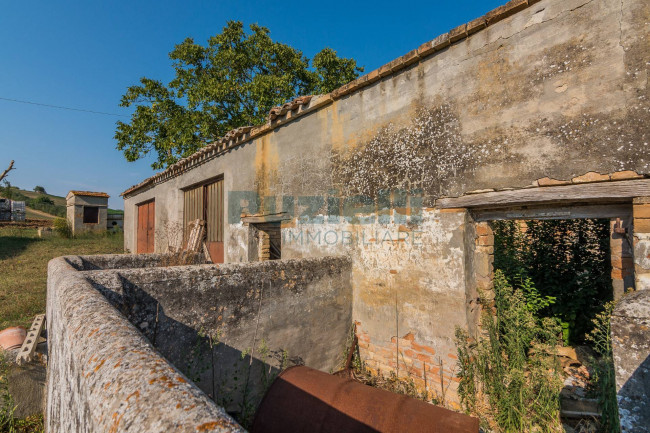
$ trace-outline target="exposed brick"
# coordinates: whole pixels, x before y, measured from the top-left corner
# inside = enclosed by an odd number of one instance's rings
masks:
[[[366,349],[368,349],[369,345],[367,342],[362,341],[358,341],[359,348],[360,347]]]
[[[585,183],[594,182],[605,181],[609,180],[609,174],[602,174],[595,172],[589,172],[585,174],[574,178],[572,180],[573,183]]]
[[[633,205],[633,212],[634,218],[650,218],[650,204],[637,204]]]
[[[619,268],[612,268],[611,274],[611,278],[614,279],[621,279],[623,278],[623,274],[621,269]]]
[[[634,171],[629,170],[627,171],[622,171],[613,173],[610,175],[612,180],[620,180],[631,179],[644,178],[642,177],[644,176],[639,174]]]
[[[489,12],[484,16],[489,26],[512,15],[520,10],[522,10],[528,6],[528,0],[511,0],[511,1]]]
[[[635,218],[634,221],[634,232],[637,233],[650,233],[650,219],[640,218]]]
[[[487,23],[485,18],[484,17],[480,17],[469,22],[466,29],[467,35],[470,35],[479,31],[487,27]]]
[[[416,62],[419,61],[420,57],[417,49],[416,49],[409,52],[401,57],[403,64],[406,66]]]
[[[477,244],[483,246],[489,246],[494,245],[494,237],[493,235],[489,235],[487,236],[479,236],[477,240]]]
[[[403,336],[403,339],[411,341],[411,342],[414,341],[415,337],[413,333],[411,332],[410,332]]]
[[[463,24],[449,31],[449,39],[451,43],[453,43],[466,37],[467,35],[466,30],[467,24]]]
[[[411,358],[415,358],[417,354],[418,353],[410,349],[405,349],[403,353],[407,356]]]
[[[457,360],[458,358],[456,354],[451,354],[451,353],[447,355],[448,357],[452,359]]]
[[[380,79],[379,70],[380,69],[376,69],[367,74],[369,84],[370,83],[374,82]]]
[[[476,232],[478,236],[484,236],[491,235],[493,234],[491,229],[487,223],[477,223],[476,226]]]
[[[564,185],[571,184],[570,180],[568,181],[552,179],[548,177],[547,177],[542,178],[537,180],[538,186],[542,187],[545,186],[551,186]]]
[[[423,353],[418,353],[415,358],[423,362],[427,362],[427,363],[431,362],[431,358],[429,355],[421,354]]]
[[[425,352],[430,354],[433,355],[436,353],[434,349],[428,346],[421,345],[414,342],[411,342],[411,347],[415,350],[419,352]]]
[[[418,54],[422,57],[432,54],[437,51],[439,51],[446,47],[450,45],[448,32],[440,35],[431,41],[421,45],[418,49]]]

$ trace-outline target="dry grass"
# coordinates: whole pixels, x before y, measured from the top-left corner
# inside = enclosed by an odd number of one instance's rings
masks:
[[[123,252],[123,237],[121,233],[110,235],[85,235],[72,239],[64,239],[55,235],[45,239],[38,238],[36,229],[29,229],[10,227],[0,227],[0,330],[10,326],[22,325],[28,328],[34,316],[45,312],[46,297],[47,263],[53,258],[66,255],[83,254],[106,254]]]

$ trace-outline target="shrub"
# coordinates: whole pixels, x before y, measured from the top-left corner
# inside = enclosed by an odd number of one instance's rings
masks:
[[[557,321],[550,318],[538,319],[537,312],[551,301],[540,295],[529,280],[526,284],[526,291],[514,289],[501,271],[496,270],[494,281],[494,303],[497,315],[491,315],[492,307],[490,300],[483,298],[482,335],[473,343],[465,331],[457,328],[456,335],[460,372],[459,394],[466,411],[479,417],[484,427],[497,432],[547,432],[562,431],[559,416],[559,394],[563,383],[554,347],[559,343],[560,328]]]
[[[72,228],[67,219],[63,218],[55,218],[53,225],[54,231],[59,235],[64,238],[73,238]]]

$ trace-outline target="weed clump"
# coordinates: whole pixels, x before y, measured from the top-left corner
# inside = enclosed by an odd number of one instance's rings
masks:
[[[60,236],[68,239],[73,237],[72,228],[70,224],[66,218],[55,218],[53,225],[54,231]]]
[[[514,289],[501,271],[497,270],[494,279],[494,304],[482,297],[483,313],[481,320],[482,333],[475,342],[462,329],[457,329],[456,334],[460,372],[459,396],[467,412],[479,417],[484,428],[496,432],[562,432],[559,414],[560,410],[559,396],[563,383],[555,348],[560,341],[561,329],[556,319],[538,317],[537,312],[553,301],[540,295],[529,280],[526,284],[526,290]],[[492,313],[494,306],[496,313]]]

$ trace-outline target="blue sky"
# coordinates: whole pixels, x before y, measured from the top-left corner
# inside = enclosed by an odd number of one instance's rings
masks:
[[[400,2],[379,0],[363,1],[168,1],[16,1],[0,0],[0,97],[126,115],[130,115],[130,110],[118,107],[121,94],[142,76],[169,81],[172,77],[172,69],[167,54],[187,36],[202,44],[212,35],[219,33],[226,21],[233,19],[264,25],[270,29],[272,38],[294,46],[310,58],[323,47],[332,47],[342,56],[355,58],[368,72],[411,50],[456,26],[479,16],[505,2],[488,0]],[[123,208],[120,192],[154,173],[147,159],[129,164],[115,147],[114,133],[116,120],[127,118],[48,108],[0,100],[0,171],[13,159],[17,162],[9,178],[11,183],[27,190],[42,184],[51,194],[64,195],[71,189],[106,191],[111,195],[109,205],[114,208]]]

